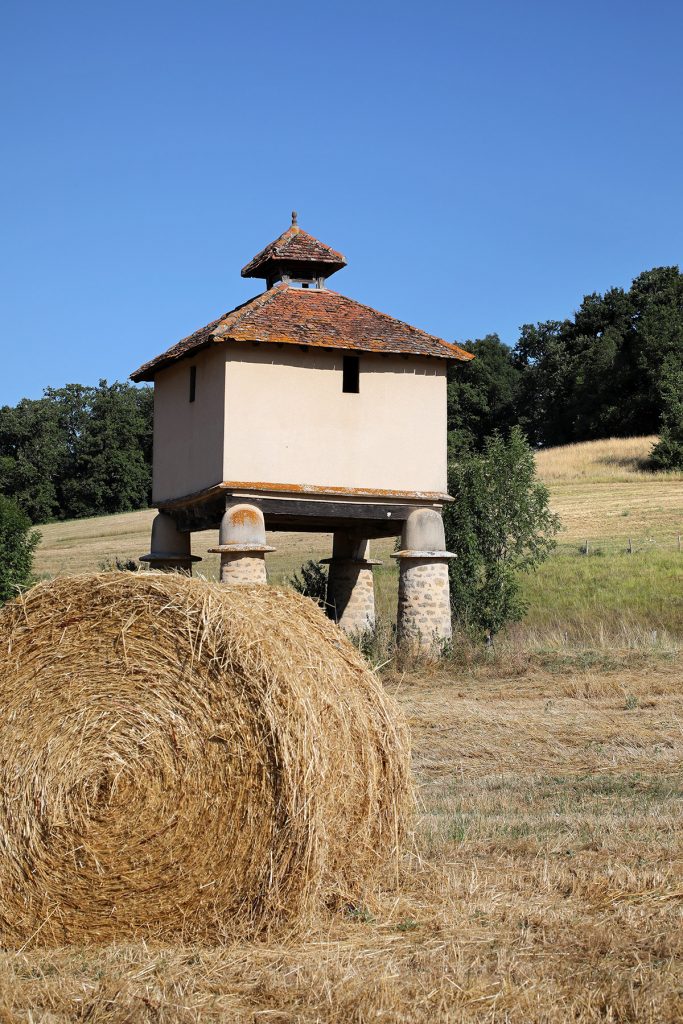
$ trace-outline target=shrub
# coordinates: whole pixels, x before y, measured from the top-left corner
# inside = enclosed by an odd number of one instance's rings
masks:
[[[327,601],[327,593],[328,573],[319,562],[309,559],[306,563],[302,564],[299,571],[300,575],[296,573],[288,579],[288,584],[299,593],[317,602],[321,607],[325,608]]]
[[[559,527],[559,519],[549,509],[547,488],[536,478],[533,452],[519,428],[513,428],[507,440],[497,433],[486,439],[482,452],[465,452],[449,467],[449,490],[456,500],[444,512],[447,548],[457,556],[449,562],[451,605],[455,622],[466,632],[491,637],[507,623],[523,618],[525,607],[520,594],[519,573],[531,571],[548,556],[555,543],[553,538]]]
[[[127,571],[136,572],[140,570],[140,565],[136,560],[120,556],[116,556],[112,559],[108,559],[104,560],[99,563],[100,568],[103,572],[120,571]]]
[[[0,494],[0,605],[15,596],[20,589],[30,585],[32,577],[33,556],[41,534],[31,529],[31,522],[15,501]]]
[[[683,370],[669,363],[663,371],[660,387],[662,403],[662,411],[659,442],[653,448],[650,457],[650,467],[657,470],[683,470]]]

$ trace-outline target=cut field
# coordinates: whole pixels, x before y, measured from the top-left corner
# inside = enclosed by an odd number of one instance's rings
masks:
[[[556,552],[537,572],[522,581],[529,608],[525,622],[514,630],[517,641],[543,647],[561,635],[572,641],[612,644],[614,638],[639,633],[641,640],[657,631],[656,643],[664,634],[683,635],[683,552],[679,551],[678,537],[683,534],[683,474],[651,474],[642,468],[654,438],[633,438],[591,442],[538,452],[538,474],[550,488],[552,508],[561,516],[562,527]],[[50,524],[41,527],[42,539],[35,564],[40,576],[96,569],[116,557],[135,558],[149,549],[152,510],[102,518]],[[269,536],[277,550],[267,558],[270,578],[277,583],[287,579],[309,558],[317,559],[331,555],[331,535],[280,533]],[[393,618],[397,587],[395,562],[390,557],[394,545],[392,540],[374,543],[373,554],[385,563],[376,572],[379,611],[387,619]],[[206,553],[217,541],[215,530],[193,535],[193,551],[204,559],[197,570],[211,579],[218,576],[218,556]],[[583,554],[588,540],[588,555]]]
[[[536,663],[499,660],[487,666],[395,672],[385,678],[411,723],[420,805],[414,840],[398,879],[389,877],[378,899],[352,908],[306,936],[276,936],[268,942],[212,946],[149,947],[144,944],[58,950],[25,949],[0,955],[0,1021],[60,1024],[79,1019],[93,1024],[223,1022],[434,1024],[530,1024],[629,1022],[641,1024],[673,1024],[683,1019],[683,683],[676,663],[661,658],[644,667],[625,658],[609,671],[543,669]]]
[[[528,618],[484,655],[463,649],[457,658],[437,666],[392,663],[384,669],[384,682],[402,706],[412,728],[419,805],[414,835],[400,871],[369,904],[351,907],[307,935],[272,936],[269,942],[197,947],[132,945],[41,951],[38,935],[24,949],[0,954],[0,1022],[188,1024],[226,1021],[283,1024],[435,1024],[563,1024],[673,1024],[683,1019],[683,684],[678,649],[683,630],[683,558],[676,539],[683,530],[683,477],[649,475],[640,468],[651,439],[635,439],[538,453],[538,466],[564,527],[556,554],[526,583]],[[152,513],[45,526],[38,565],[42,574],[91,568],[115,557],[134,557],[147,550]],[[329,554],[330,538],[279,534],[269,564],[272,577],[283,579],[309,558]],[[388,543],[376,546],[386,564],[377,574],[380,609],[390,615],[397,582]],[[200,555],[216,540],[209,534],[194,538]],[[211,555],[201,568],[216,573]]]

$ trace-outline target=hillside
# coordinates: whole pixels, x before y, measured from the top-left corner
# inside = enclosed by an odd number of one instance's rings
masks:
[[[663,629],[683,635],[683,556],[677,551],[677,535],[683,533],[683,474],[651,474],[641,467],[655,439],[648,437],[590,442],[542,451],[537,454],[538,474],[550,489],[552,506],[564,523],[556,553],[536,575],[524,581],[530,608],[525,627],[547,631],[574,629],[591,630],[601,626],[619,630],[626,624],[639,623],[644,630]],[[50,524],[40,528],[42,536],[35,567],[40,576],[94,569],[116,558],[136,558],[148,550],[153,510],[106,517]],[[270,538],[277,549],[267,560],[271,579],[279,582],[295,572],[305,559],[325,557],[331,553],[331,536],[281,533]],[[389,556],[393,548],[393,540],[374,543],[373,554],[385,562],[377,574],[379,608],[391,616],[395,599],[395,566]],[[194,535],[193,550],[203,558],[199,571],[213,578],[218,574],[218,556],[206,553],[216,542],[215,530]],[[588,539],[589,558],[582,554]]]
[[[629,536],[672,545],[677,534],[683,531],[683,473],[652,473],[642,468],[656,437],[643,437],[594,441],[554,448],[539,452],[536,459],[539,476],[551,490],[553,508],[563,520],[563,540],[568,543],[599,539],[626,547]]]

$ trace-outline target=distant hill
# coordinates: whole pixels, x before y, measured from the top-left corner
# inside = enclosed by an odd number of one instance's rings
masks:
[[[656,438],[651,436],[586,442],[538,451],[536,458],[539,476],[550,488],[553,508],[562,516],[565,525],[564,540],[582,539],[588,528],[590,536],[629,532],[683,530],[683,473],[652,473],[641,468]],[[53,523],[39,527],[43,539],[37,552],[36,571],[42,575],[98,569],[101,563],[118,557],[135,558],[148,551],[153,510]],[[276,537],[277,552],[268,560],[274,575],[281,576],[296,568],[308,557],[324,557],[330,544],[328,536],[281,534]],[[204,558],[200,571],[213,575],[217,571],[218,557],[207,555],[207,548],[216,543],[215,531],[207,531],[193,537],[193,549]],[[394,546],[392,541],[373,545],[381,557],[389,554]],[[630,518],[628,523],[624,522],[626,510]],[[613,489],[613,484],[628,485]]]
[[[536,456],[537,471],[542,480],[548,485],[578,481],[613,482],[619,481],[623,482],[635,480],[649,482],[683,480],[683,472],[653,473],[645,467],[652,448],[659,438],[654,435],[643,437],[613,438],[577,443],[540,450]]]

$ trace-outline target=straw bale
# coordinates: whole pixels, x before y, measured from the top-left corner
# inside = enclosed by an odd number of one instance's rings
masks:
[[[351,644],[312,602],[292,592],[268,587],[228,588],[175,574],[102,573],[54,580],[37,586],[0,610],[0,940],[4,945],[107,940],[130,937],[198,939],[262,934],[280,926],[299,926],[324,909],[359,904],[398,851],[410,798],[408,733],[399,712]]]

